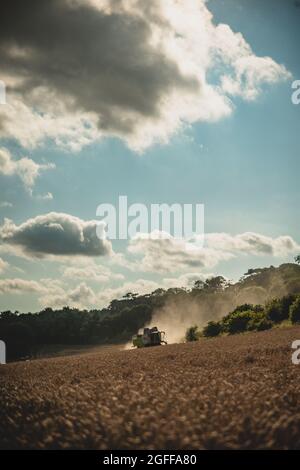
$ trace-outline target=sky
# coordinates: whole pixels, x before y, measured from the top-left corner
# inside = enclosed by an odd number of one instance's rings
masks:
[[[66,305],[82,308],[100,308],[128,292],[148,293],[159,287],[190,287],[195,280],[219,274],[235,281],[250,268],[289,263],[300,250],[298,211],[300,196],[298,188],[300,107],[291,102],[293,80],[300,79],[299,44],[300,3],[292,0],[152,0],[53,0],[45,2],[38,0],[4,0],[1,4],[0,53],[0,79],[6,88],[6,104],[0,104],[0,310],[36,311],[48,306],[56,308]],[[201,247],[185,240],[153,238],[145,234],[127,241],[99,239],[96,234],[98,205],[102,203],[118,204],[119,195],[126,195],[130,204],[205,204],[205,245]]]

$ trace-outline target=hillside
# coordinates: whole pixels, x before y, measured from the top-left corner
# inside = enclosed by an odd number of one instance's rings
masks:
[[[300,397],[298,392],[300,384],[299,367],[291,363],[291,344],[296,339],[300,339],[300,326],[287,328],[280,328],[264,332],[205,340],[191,344],[177,344],[149,349],[116,352],[106,350],[96,354],[13,363],[0,367],[0,443],[1,448],[52,448],[135,449],[143,448],[170,449],[190,448],[205,449],[250,449],[257,448],[280,449],[300,449]]]

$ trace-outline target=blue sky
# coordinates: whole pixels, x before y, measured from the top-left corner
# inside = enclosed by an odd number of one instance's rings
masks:
[[[57,306],[63,291],[67,293],[63,301],[83,306],[85,296],[88,300],[87,306],[105,305],[113,296],[118,296],[127,290],[151,291],[157,285],[169,286],[167,279],[190,282],[194,275],[222,274],[235,280],[249,268],[291,261],[300,244],[298,213],[300,198],[298,187],[299,164],[299,119],[300,107],[291,103],[291,82],[300,78],[300,66],[297,46],[300,42],[299,23],[300,10],[293,1],[260,1],[210,0],[206,6],[214,16],[213,25],[223,23],[229,26],[234,34],[240,33],[251,48],[255,57],[270,57],[275,63],[285,67],[286,73],[269,83],[262,80],[257,86],[259,90],[255,99],[245,99],[246,90],[230,97],[231,113],[214,121],[197,119],[193,122],[186,122],[169,136],[168,143],[152,144],[138,152],[116,133],[111,132],[111,136],[93,139],[79,150],[66,149],[47,137],[36,145],[26,145],[3,131],[0,146],[8,151],[12,160],[16,162],[25,156],[40,165],[55,164],[55,168],[40,171],[29,191],[17,171],[0,171],[1,194],[0,200],[5,203],[0,209],[1,224],[8,217],[17,227],[32,218],[53,212],[68,214],[85,221],[95,220],[97,205],[104,202],[116,204],[120,195],[127,195],[129,202],[152,203],[205,203],[205,232],[235,235],[253,232],[273,241],[283,236],[290,236],[295,244],[289,249],[274,249],[270,251],[238,249],[228,259],[190,269],[190,262],[175,269],[171,259],[168,269],[156,271],[154,263],[145,270],[127,269],[132,260],[127,251],[127,243],[113,242],[112,246],[114,253],[122,253],[124,257],[122,263],[105,256],[88,257],[84,260],[78,257],[68,258],[24,255],[24,245],[2,243],[0,256],[6,265],[1,274],[3,283],[0,305],[0,309],[36,310],[47,303]],[[87,278],[63,276],[66,267],[75,266],[85,270],[91,263],[109,270],[108,280],[104,282]],[[220,76],[213,67],[206,72],[206,80],[215,87]],[[51,286],[51,295],[44,291],[48,281]],[[52,193],[52,199],[41,199],[46,193]],[[149,248],[142,247],[140,253],[141,258]],[[16,281],[21,279],[29,282],[22,285]],[[10,88],[7,94],[8,102],[10,98]],[[156,256],[160,256],[159,245]]]

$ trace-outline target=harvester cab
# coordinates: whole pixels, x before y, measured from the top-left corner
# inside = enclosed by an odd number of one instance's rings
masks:
[[[154,328],[144,328],[144,330],[142,334],[137,334],[132,337],[133,347],[141,348],[144,347],[158,346],[163,344],[167,344],[166,340],[165,339],[165,332],[163,331],[159,331],[157,327],[152,327]]]

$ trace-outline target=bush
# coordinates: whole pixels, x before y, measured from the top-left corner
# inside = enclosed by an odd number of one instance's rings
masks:
[[[219,335],[222,331],[222,324],[219,322],[210,321],[203,329],[202,333],[204,337],[215,337]]]
[[[300,296],[298,296],[291,306],[290,309],[290,319],[293,324],[298,323],[300,323]]]
[[[246,303],[236,307],[233,311],[228,314],[228,316],[229,316],[237,312],[251,311],[256,313],[264,311],[264,307],[261,305],[255,305]]]
[[[248,310],[244,311],[235,311],[227,316],[224,322],[224,330],[230,334],[240,333],[246,331],[249,323],[253,316],[253,311],[251,310]]]
[[[279,299],[275,299],[268,303],[266,307],[266,315],[267,319],[275,323],[279,323],[289,318],[289,313],[290,307],[293,303],[295,301],[296,297],[295,295],[289,295]]]
[[[266,330],[272,328],[273,324],[266,316],[261,306],[255,306],[254,309],[250,309],[246,310],[242,309],[241,311],[235,310],[229,314],[223,319],[224,329],[226,331],[230,334],[240,333],[246,331],[261,331]]]
[[[249,322],[247,327],[248,331],[262,331],[266,330],[271,329],[273,325],[272,321],[268,320],[265,316],[266,315],[262,315],[260,316],[256,315],[254,316],[256,317],[249,321]]]
[[[198,341],[200,334],[198,330],[198,326],[196,325],[189,327],[186,332],[185,337],[186,342],[189,342]]]
[[[238,306],[228,314],[227,315],[223,317],[222,322],[226,326],[227,322],[237,315],[239,316],[241,313],[246,312],[251,312],[256,313],[263,312],[264,310],[263,306],[259,305],[255,305],[246,303]]]

